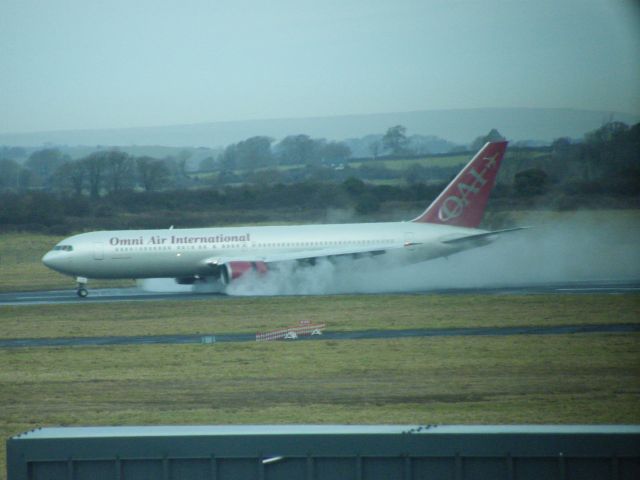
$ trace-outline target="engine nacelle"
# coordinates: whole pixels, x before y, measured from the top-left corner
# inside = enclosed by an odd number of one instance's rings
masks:
[[[229,262],[221,266],[221,281],[226,285],[250,271],[254,271],[261,275],[267,274],[268,268],[265,262],[257,261],[259,262],[237,261],[233,262]]]

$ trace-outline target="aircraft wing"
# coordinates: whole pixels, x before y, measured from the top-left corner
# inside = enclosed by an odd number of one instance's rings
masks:
[[[481,233],[463,236],[442,240],[442,243],[448,244],[452,244],[475,243],[480,244],[492,236],[522,230],[530,227],[515,227],[513,228],[483,232]]]
[[[243,255],[234,255],[233,257],[217,256],[206,259],[205,263],[210,266],[221,265],[228,262],[255,262],[270,263],[291,261],[312,262],[322,258],[330,259],[343,257],[360,258],[384,254],[392,250],[398,250],[412,246],[420,246],[420,242],[408,244],[399,243],[394,245],[357,247],[311,249],[280,253],[268,253],[261,255],[254,252]],[[489,237],[525,229],[530,227],[518,227],[507,229],[482,232],[476,234],[440,239],[441,243],[454,245],[467,243],[479,245],[486,243]]]

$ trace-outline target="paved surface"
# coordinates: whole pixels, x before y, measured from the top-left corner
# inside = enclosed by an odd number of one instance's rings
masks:
[[[83,299],[79,298],[73,289],[66,290],[0,293],[0,307],[4,305],[34,305],[102,303],[128,301],[189,300],[207,299],[220,300],[233,297],[218,293],[193,293],[189,292],[173,293],[163,293],[149,292],[133,287],[127,288],[91,289],[88,297]],[[520,295],[539,294],[585,294],[602,293],[619,294],[640,292],[640,280],[628,281],[604,280],[604,281],[540,284],[517,286],[447,289],[439,289],[417,292],[405,292],[411,294],[516,294]]]
[[[183,293],[166,293],[146,292],[134,287],[131,288],[117,288],[91,289],[89,296],[83,299],[77,296],[75,290],[64,290],[0,293],[0,307],[4,305],[42,305],[65,304],[103,303],[129,301],[172,300],[190,300],[206,298],[225,298],[225,295],[219,294]]]
[[[277,340],[279,341],[352,340],[418,337],[485,336],[542,335],[576,334],[595,333],[621,333],[640,332],[640,324],[631,324],[583,325],[538,327],[508,327],[427,329],[385,330],[370,330],[343,332],[336,332],[326,331],[320,336],[302,336],[295,340]],[[143,345],[154,344],[210,344],[226,342],[246,342],[255,341],[255,334],[239,333],[221,334],[175,335],[147,336],[117,336],[95,337],[55,338],[0,339],[0,348],[68,347],[83,346]]]

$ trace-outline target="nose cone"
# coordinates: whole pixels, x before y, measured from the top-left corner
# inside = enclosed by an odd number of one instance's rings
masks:
[[[53,256],[52,252],[48,252],[42,257],[42,261],[44,265],[50,268],[52,268],[52,262]]]
[[[61,252],[57,252],[51,251],[44,255],[42,259],[43,264],[51,269],[56,271],[63,272],[64,270],[64,266],[68,263],[68,259],[63,255],[61,255]]]

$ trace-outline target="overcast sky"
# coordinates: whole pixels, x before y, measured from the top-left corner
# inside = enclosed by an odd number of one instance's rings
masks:
[[[0,133],[52,130],[169,125],[202,122],[487,107],[555,107],[640,113],[640,10],[633,0],[295,0],[247,1],[185,0],[0,0]]]

